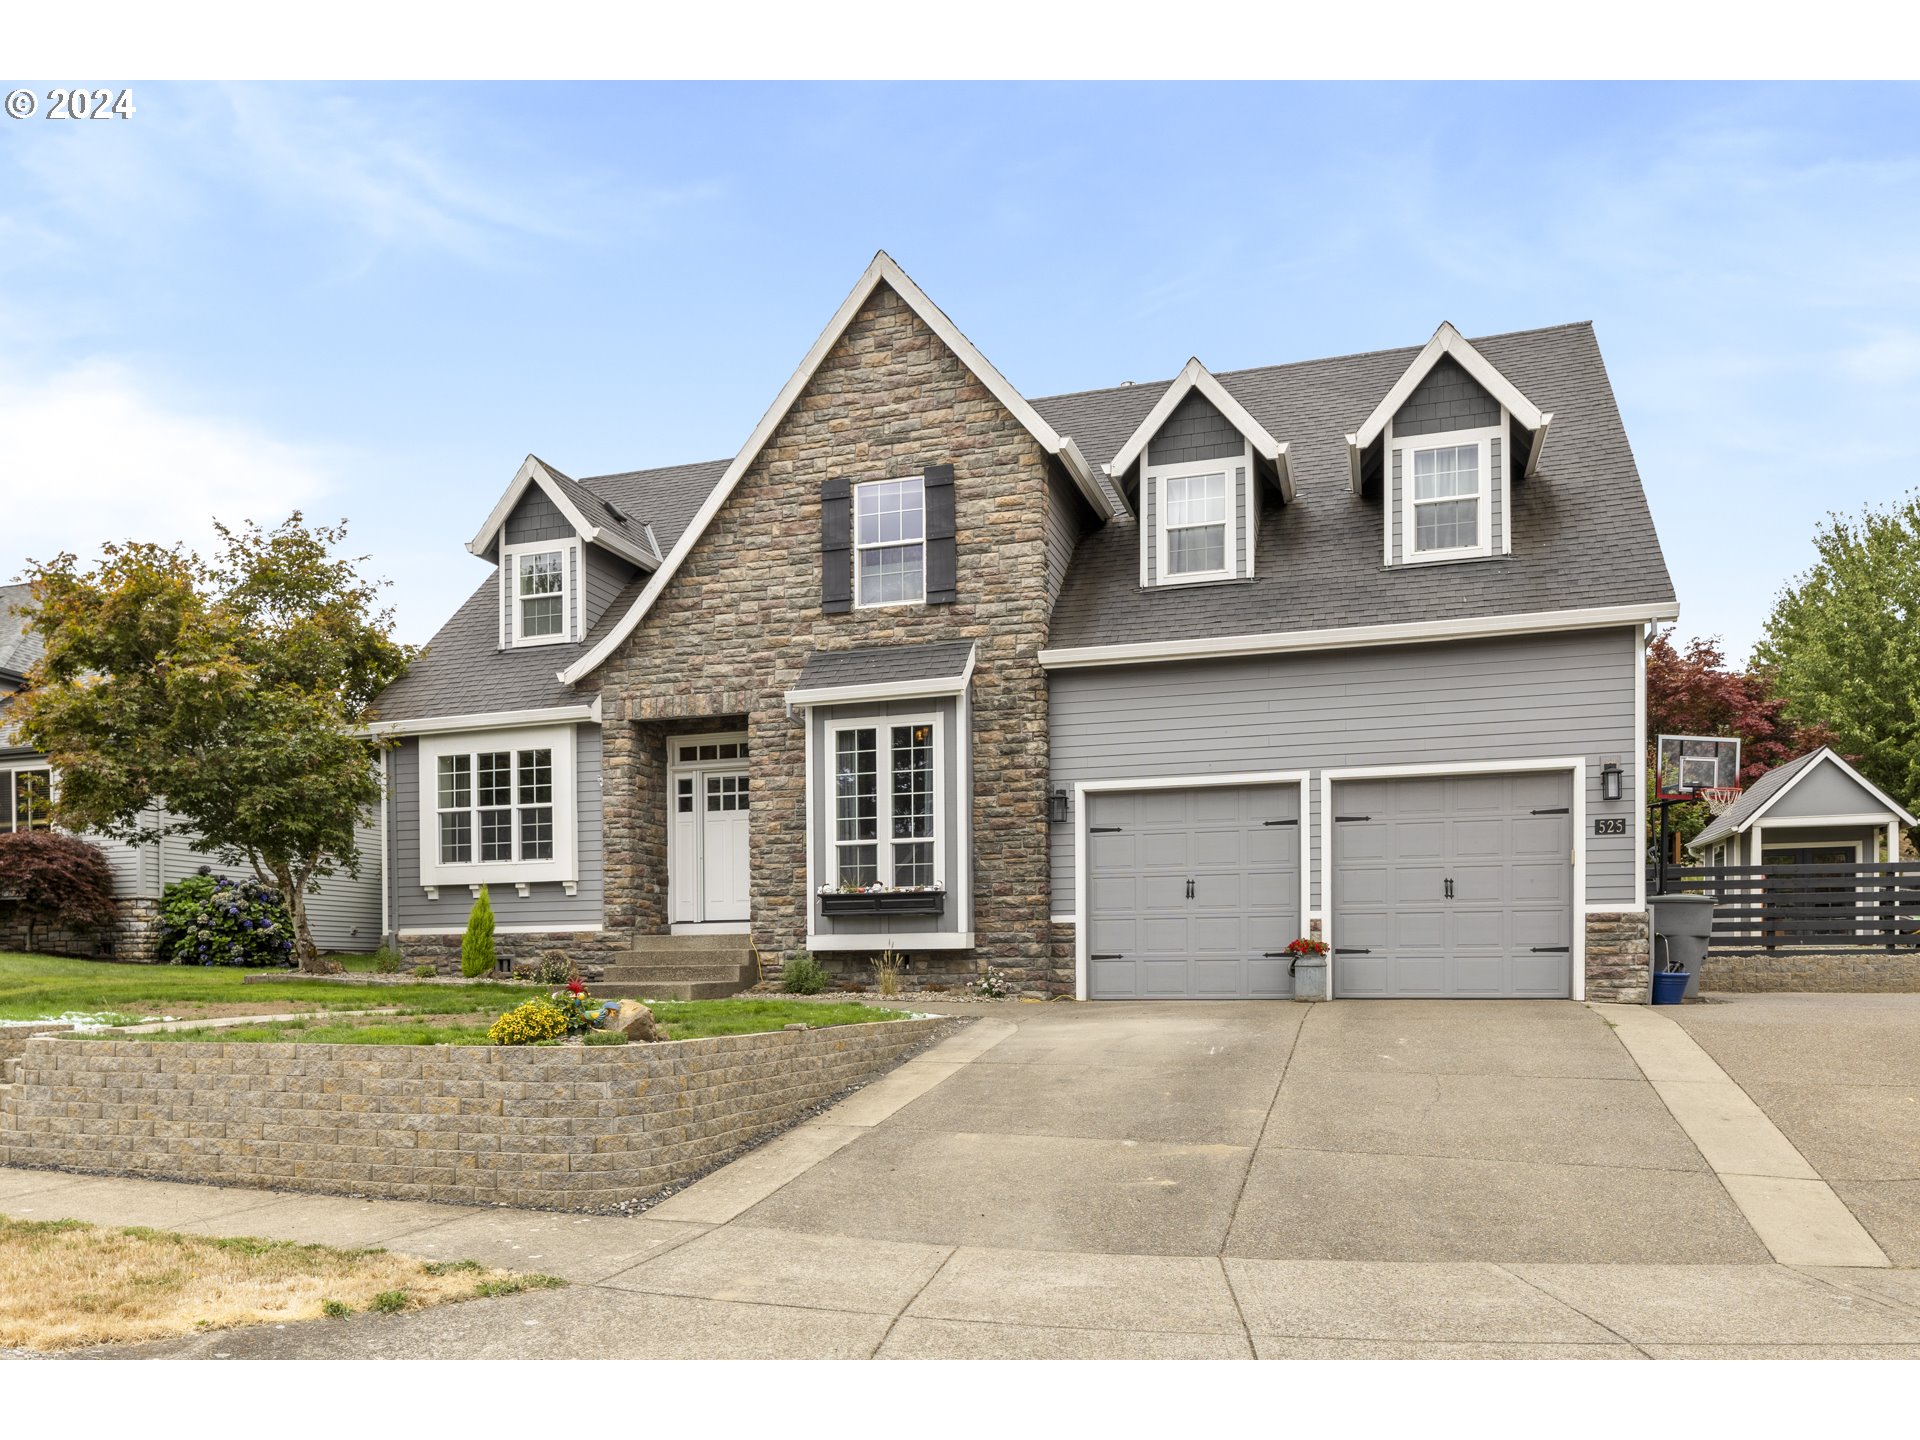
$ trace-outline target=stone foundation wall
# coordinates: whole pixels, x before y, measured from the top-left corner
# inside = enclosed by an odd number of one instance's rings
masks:
[[[1647,1003],[1650,997],[1649,922],[1645,911],[1591,913],[1585,916],[1585,959],[1586,999],[1622,1003]]]
[[[78,928],[40,923],[30,925],[24,912],[15,904],[0,900],[0,950],[94,959],[112,959],[149,963],[156,961],[159,932],[159,902],[147,899],[123,899],[115,901],[116,917],[114,927]]]
[[[936,1018],[614,1047],[358,1046],[141,1042],[44,1038],[28,1042],[18,1082],[0,1091],[0,1164],[455,1203],[594,1210],[646,1195],[697,1174],[845,1089],[869,1080],[961,1021]]]
[[[1701,973],[1700,990],[1722,992],[1846,992],[1851,993],[1920,992],[1920,950],[1891,951],[1868,949],[1848,949],[1830,952],[1780,951],[1731,954],[1710,952]]]
[[[497,958],[509,964],[542,959],[549,951],[562,950],[583,964],[590,960],[600,963],[631,948],[631,939],[625,935],[606,931],[506,933],[496,931],[494,941]],[[432,963],[440,974],[459,976],[462,934],[436,934],[432,935],[401,935],[398,947],[411,965]]]

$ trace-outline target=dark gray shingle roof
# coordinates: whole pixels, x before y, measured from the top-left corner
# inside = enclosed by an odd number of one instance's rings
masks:
[[[953,678],[962,674],[974,645],[970,640],[909,645],[872,647],[810,652],[795,689],[803,691],[882,682]]]
[[[1796,775],[1830,752],[1824,747],[1787,762],[1763,774],[1750,786],[1745,788],[1739,798],[1695,837],[1689,844],[1690,849],[1699,849],[1734,832]]]
[[[1053,616],[1049,645],[1063,648],[1671,601],[1675,596],[1592,326],[1581,323],[1474,340],[1474,345],[1535,404],[1555,415],[1540,475],[1513,483],[1512,555],[1488,560],[1389,568],[1382,564],[1382,504],[1350,493],[1345,443],[1420,351],[1415,347],[1219,374],[1216,378],[1288,451],[1299,495],[1292,506],[1267,506],[1260,527],[1254,579],[1147,591],[1139,587],[1138,526],[1131,520],[1114,521],[1081,541]],[[1034,400],[1035,409],[1098,465],[1111,459],[1171,382],[1157,382]]]
[[[0,670],[23,675],[44,654],[44,644],[38,633],[29,629],[26,609],[31,603],[31,586],[24,584],[0,586]]]

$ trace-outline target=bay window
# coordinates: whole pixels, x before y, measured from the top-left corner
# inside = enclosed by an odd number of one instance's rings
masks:
[[[833,832],[831,849],[833,884],[843,887],[930,887],[937,883],[940,809],[935,721],[929,717],[840,724],[830,730],[833,761]]]
[[[575,737],[572,726],[472,735],[425,736],[420,742],[422,823],[420,867],[422,885],[500,881],[575,880],[573,786]]]

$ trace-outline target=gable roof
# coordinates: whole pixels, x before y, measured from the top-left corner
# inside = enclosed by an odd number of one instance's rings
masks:
[[[1448,355],[1509,411],[1513,418],[1528,430],[1538,430],[1550,415],[1544,415],[1515,385],[1449,322],[1444,321],[1378,403],[1352,438],[1357,447],[1363,449],[1375,440],[1429,372]]]
[[[812,378],[832,348],[874,291],[884,284],[894,291],[1049,455],[1056,457],[1097,516],[1110,520],[1117,512],[1111,492],[1099,482],[1072,435],[1058,431],[1025,399],[885,252],[880,250],[726,469],[688,528],[669,551],[640,597],[602,641],[563,669],[558,676],[564,683],[573,684],[597,668],[636,628]]]
[[[28,625],[28,610],[31,604],[31,587],[26,584],[0,586],[0,672],[21,677],[45,653],[41,636]]]
[[[1617,624],[1678,615],[1675,594],[1592,326],[1583,322],[1476,339],[1474,349],[1557,413],[1555,448],[1538,484],[1512,487],[1513,553],[1470,563],[1390,567],[1382,563],[1380,501],[1351,493],[1345,437],[1421,353],[1413,346],[1223,373],[1214,378],[1272,435],[1287,437],[1295,502],[1263,511],[1256,540],[1260,557],[1255,577],[1215,584],[1147,589],[1139,585],[1138,528],[1124,516],[1081,539],[1053,613],[1045,665],[1156,659],[1184,645],[1204,654],[1236,647],[1249,653],[1465,634]],[[1095,461],[1116,457],[1155,403],[1162,386],[1139,384],[1038,399],[1033,403],[1057,428],[1073,432]]]
[[[1878,800],[1890,816],[1911,827],[1919,822],[1897,802],[1863,776],[1841,756],[1828,747],[1824,746],[1768,771],[1743,791],[1739,798],[1687,844],[1689,849],[1698,850],[1734,834],[1745,832],[1805,776],[1823,764],[1836,765],[1849,778]]]
[[[794,687],[785,694],[788,705],[805,705],[864,699],[872,700],[956,694],[965,689],[974,669],[975,641],[961,640],[902,645],[874,646],[811,652]]]
[[[1294,488],[1287,460],[1287,445],[1275,439],[1221,384],[1195,356],[1190,359],[1109,462],[1102,467],[1116,481],[1139,460],[1147,446],[1189,394],[1198,391],[1251,445],[1255,454],[1274,467],[1284,500],[1290,503],[1294,497]]]
[[[530,453],[478,532],[465,548],[480,557],[490,557],[508,520],[529,488],[539,488],[554,504],[584,541],[602,546],[643,569],[653,570],[660,562],[641,525],[584,486]]]

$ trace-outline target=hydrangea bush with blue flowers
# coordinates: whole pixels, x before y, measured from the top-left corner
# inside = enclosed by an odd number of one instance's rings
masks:
[[[277,890],[252,881],[202,873],[167,886],[162,897],[160,957],[175,964],[254,966],[286,965],[293,961],[294,931],[289,911]]]

